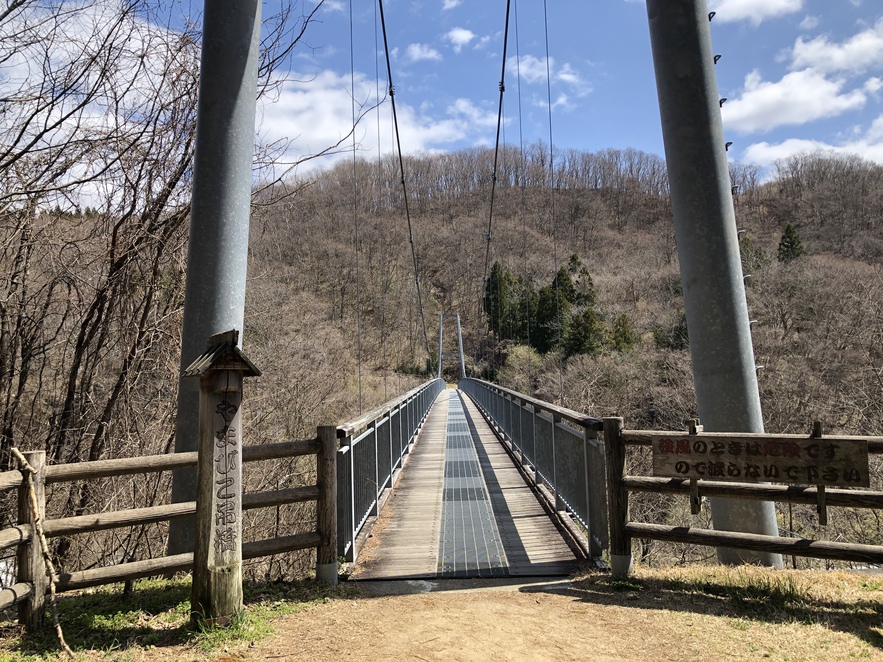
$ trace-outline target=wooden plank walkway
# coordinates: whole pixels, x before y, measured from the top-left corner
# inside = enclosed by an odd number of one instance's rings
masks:
[[[371,536],[361,551],[351,579],[433,578],[568,575],[575,569],[577,558],[562,534],[537,499],[508,454],[469,398],[458,391],[449,389],[440,394],[433,407],[405,470],[376,523]]]

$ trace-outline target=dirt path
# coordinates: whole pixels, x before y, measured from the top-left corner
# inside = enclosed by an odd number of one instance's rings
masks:
[[[808,624],[784,612],[781,617],[752,620],[750,607],[734,616],[728,602],[711,596],[669,596],[644,588],[636,592],[583,582],[575,584],[559,579],[546,581],[469,580],[440,582],[387,582],[361,583],[358,598],[331,601],[276,621],[275,634],[247,649],[230,651],[227,659],[336,661],[341,660],[444,660],[448,661],[527,660],[698,660],[735,659],[810,660],[883,659],[883,637],[858,621],[844,628],[837,619],[825,624]]]
[[[366,597],[319,606],[300,616],[288,619],[278,634],[251,651],[257,658],[297,660],[462,660],[476,661],[499,660],[603,660],[650,659],[642,641],[633,630],[631,609],[622,608],[591,609],[567,593],[567,582],[556,581],[533,584],[485,581],[479,584],[475,582],[446,582],[433,588],[454,589],[398,595],[386,595],[402,591],[424,591],[431,587],[428,582],[402,582],[399,587],[390,582],[364,587]],[[641,619],[640,630],[665,646],[673,644],[651,619]]]

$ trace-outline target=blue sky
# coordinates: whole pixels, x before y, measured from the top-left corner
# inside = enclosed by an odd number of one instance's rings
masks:
[[[731,158],[768,167],[788,154],[815,149],[843,150],[883,164],[883,4],[878,0],[709,0],[709,9],[718,12],[711,26],[714,49],[723,56],[717,66],[720,95],[729,98],[722,111]],[[506,5],[505,0],[385,0],[384,5],[403,148],[408,153],[442,151],[494,144]],[[663,150],[645,4],[642,0],[547,0],[552,109],[551,134],[556,147],[589,150],[631,147],[662,155]],[[291,64],[295,79],[285,84],[274,103],[261,106],[258,131],[265,139],[294,138],[292,156],[316,151],[339,139],[351,122],[349,1],[327,0],[305,38],[311,48],[301,48]],[[504,139],[510,143],[550,140],[543,0],[513,0],[506,74]],[[379,66],[381,95],[387,86],[381,37],[375,39],[376,3],[354,0],[355,98],[370,103],[375,97]],[[388,102],[364,119],[357,133],[361,155],[374,159],[379,151],[387,152],[392,145]]]

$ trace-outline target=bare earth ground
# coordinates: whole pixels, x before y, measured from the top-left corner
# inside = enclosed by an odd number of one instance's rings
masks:
[[[852,634],[829,629],[823,625],[760,622],[706,613],[711,605],[699,606],[697,613],[667,609],[665,596],[625,591],[610,598],[605,591],[568,589],[568,582],[524,584],[482,583],[483,588],[444,589],[444,584],[431,593],[369,597],[398,587],[390,586],[365,587],[366,597],[321,605],[302,614],[287,617],[273,636],[242,656],[247,659],[320,660],[562,660],[646,660],[773,659],[782,660],[883,659],[878,629],[876,648]],[[458,582],[467,586],[476,582]]]
[[[208,660],[400,661],[461,660],[704,660],[883,660],[883,576],[841,572],[782,571],[754,568],[693,567],[668,570],[639,569],[635,577],[620,581],[596,571],[571,579],[350,582],[323,598],[303,604],[294,587],[290,596],[252,596],[249,612],[267,601],[297,609],[270,621],[270,635],[251,641],[241,635],[207,653],[204,645],[181,629],[188,619],[187,603],[166,614],[140,612],[152,635],[130,625],[116,629],[117,638],[95,650],[76,644],[75,660],[185,660],[189,662]],[[46,659],[34,651],[4,645],[0,638],[0,661]],[[77,640],[79,627],[103,628],[114,615],[107,610],[104,621],[86,627],[69,620],[66,633]],[[170,606],[182,598],[182,583],[169,594]]]
[[[236,660],[424,660],[706,660],[883,660],[883,592],[878,581],[863,579],[855,574],[795,572],[779,573],[771,586],[762,571],[748,578],[748,590],[732,589],[755,570],[714,568],[698,578],[695,568],[680,581],[675,570],[663,575],[645,570],[624,583],[597,572],[574,580],[477,580],[362,582],[349,596],[330,599],[274,621],[274,633],[262,640],[230,645],[225,652],[207,656],[191,646],[161,646],[149,651],[128,650],[127,659]],[[759,588],[774,595],[758,599]],[[788,587],[798,589],[789,598]]]

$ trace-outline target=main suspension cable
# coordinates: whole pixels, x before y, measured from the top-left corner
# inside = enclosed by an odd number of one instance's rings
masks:
[[[511,0],[507,0],[502,57],[501,76],[499,86],[499,99],[494,158],[490,199],[490,207],[486,240],[486,253],[483,277],[484,289],[486,288],[490,261],[495,194],[500,146],[500,138],[503,114],[503,104],[505,88],[505,76],[508,41],[508,34]]]
[[[395,138],[398,155],[404,204],[413,264],[415,275],[415,284],[425,346],[429,363],[429,373],[433,373],[432,355],[429,348],[428,337],[421,292],[417,258],[409,207],[403,160],[397,116],[395,97],[385,19],[382,0],[378,0],[389,85],[389,89],[395,134]]]

